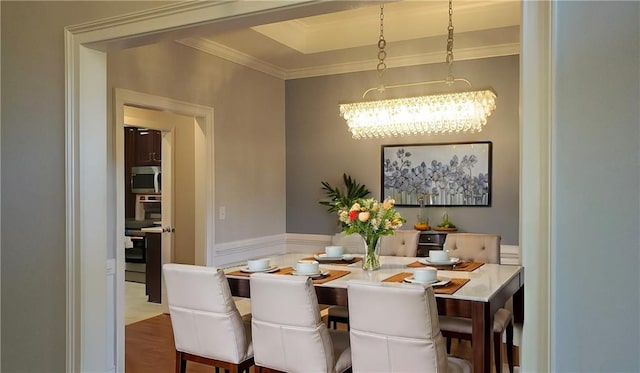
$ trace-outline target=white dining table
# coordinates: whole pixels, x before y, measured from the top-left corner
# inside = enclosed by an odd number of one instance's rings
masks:
[[[439,315],[466,317],[472,319],[473,368],[475,372],[491,372],[491,344],[493,316],[498,309],[502,307],[509,298],[513,297],[515,322],[523,323],[524,281],[524,267],[517,265],[504,265],[487,263],[470,272],[438,269],[438,277],[466,279],[470,280],[453,294],[436,294]],[[351,272],[347,275],[315,286],[319,304],[338,305],[348,305],[347,283],[354,279],[380,282],[401,272],[413,272],[416,268],[406,266],[420,258],[407,257],[381,256],[381,269],[373,271],[364,271],[360,261],[348,265],[326,264],[320,263],[321,270],[347,270]],[[249,276],[236,276],[228,274],[246,268],[246,263],[241,265],[225,268],[233,296],[250,297]],[[281,268],[290,267],[295,268],[295,262],[314,255],[307,253],[288,253],[271,257],[271,263]]]

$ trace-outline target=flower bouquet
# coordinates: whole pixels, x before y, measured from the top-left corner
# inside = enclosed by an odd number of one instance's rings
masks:
[[[405,220],[394,208],[395,202],[393,199],[388,199],[382,202],[383,203],[371,198],[367,199],[359,199],[349,208],[345,207],[341,208],[338,213],[339,219],[345,227],[344,234],[350,234],[359,233],[363,240],[365,247],[365,254],[363,260],[363,269],[368,270],[374,270],[380,268],[379,255],[379,241],[382,236],[394,234],[396,229],[402,226]]]

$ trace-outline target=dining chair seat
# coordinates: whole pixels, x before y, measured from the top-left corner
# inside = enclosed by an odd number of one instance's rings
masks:
[[[251,274],[250,281],[252,317],[252,332],[255,362],[258,369],[266,368],[286,372],[325,372],[340,373],[351,368],[351,353],[348,333],[343,331],[329,330],[321,318],[317,297],[311,278],[304,276],[290,276],[261,273]]]
[[[464,261],[500,264],[500,248],[501,236],[493,234],[461,233],[452,233],[447,235],[444,246],[451,257],[457,257]],[[509,371],[513,373],[513,316],[510,310],[502,308],[495,312],[492,328],[493,332],[494,356],[496,373],[501,373],[502,367],[502,335],[506,332],[507,358]],[[448,338],[447,343],[447,350],[450,351],[452,338],[471,340],[472,334],[472,319],[456,317],[440,316],[440,325],[443,335]]]
[[[235,372],[248,371],[254,363],[251,330],[251,315],[241,316],[232,297],[227,279],[223,271],[210,267],[170,263],[163,265],[168,301],[176,352],[176,372],[185,373],[188,360]]]
[[[447,356],[445,342],[440,330],[437,307],[433,288],[406,284],[373,282],[357,280],[351,280],[347,284],[351,323],[350,333],[353,368],[353,372],[471,372],[471,364],[466,360]]]

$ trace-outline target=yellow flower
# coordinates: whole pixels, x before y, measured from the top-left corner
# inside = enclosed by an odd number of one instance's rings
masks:
[[[394,207],[395,201],[392,199],[388,199],[383,202],[383,208],[386,210],[388,210]]]

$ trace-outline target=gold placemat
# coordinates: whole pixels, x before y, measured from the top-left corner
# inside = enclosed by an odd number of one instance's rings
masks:
[[[446,294],[450,295],[453,294],[468,282],[470,281],[470,279],[450,278],[450,282],[444,286],[440,286],[434,287],[434,293],[439,294]],[[402,272],[395,275],[388,277],[381,282],[395,282],[402,283],[406,277],[409,277],[413,275],[411,272]]]
[[[327,270],[328,275],[317,279],[313,279],[313,284],[322,284],[350,274],[351,272],[347,270]],[[270,273],[274,274],[283,275],[292,275],[294,271],[294,267],[284,267]],[[237,271],[230,272],[225,275],[249,277],[252,273],[247,273],[239,270]]]
[[[430,265],[423,264],[418,261],[407,264],[407,267],[416,268],[428,267],[432,267],[443,270],[471,272],[485,264],[484,263],[472,262],[460,262],[454,265],[438,265],[428,264]]]
[[[319,264],[343,265],[347,265],[362,261],[362,257],[353,257],[353,259],[349,260],[324,260],[320,261],[315,259],[315,257],[307,257],[305,258],[300,259],[303,260],[315,260],[319,262]]]

